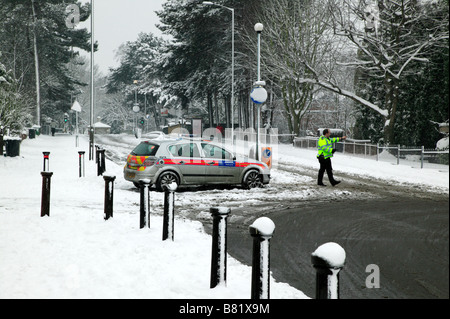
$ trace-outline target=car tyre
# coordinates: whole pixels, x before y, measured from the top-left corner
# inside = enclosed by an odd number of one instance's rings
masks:
[[[178,176],[175,172],[169,171],[165,172],[163,172],[158,178],[157,182],[156,183],[156,189],[159,191],[164,191],[164,185],[166,185],[170,184],[174,182],[178,185],[177,186],[180,184],[180,180]]]
[[[262,187],[263,184],[261,179],[260,172],[256,170],[249,170],[245,175],[243,179],[242,186],[246,189],[250,189],[260,187]]]

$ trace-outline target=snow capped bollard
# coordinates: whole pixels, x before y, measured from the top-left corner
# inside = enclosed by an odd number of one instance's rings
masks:
[[[102,175],[105,171],[106,170],[105,165],[105,150],[99,148],[97,151],[97,176],[98,176]]]
[[[316,299],[339,299],[339,272],[344,267],[346,255],[345,251],[338,243],[330,242],[320,246],[312,253],[311,260],[313,265],[316,270]]]
[[[41,217],[46,216],[44,215],[50,216],[50,196],[51,176],[54,174],[51,172],[41,172],[41,174],[43,178],[42,186],[41,207]]]
[[[164,196],[164,204],[163,227],[163,231],[162,240],[166,240],[170,237],[173,242],[174,238],[174,210],[175,192],[177,188],[177,183],[170,183],[172,184],[164,185],[163,188],[165,193]]]
[[[226,284],[226,277],[227,255],[227,218],[232,209],[223,207],[213,207],[209,209],[213,219],[212,249],[211,265],[211,269],[210,288],[214,288],[219,284]]]
[[[261,217],[256,220],[253,223],[249,228],[250,233],[253,238],[252,276],[251,299],[270,299],[270,251],[269,242],[273,234],[275,227],[275,225],[272,220],[266,217]]]
[[[44,172],[48,172],[49,170],[49,156],[50,152],[43,152],[43,170]]]
[[[147,225],[149,229],[150,227],[150,195],[149,191],[150,181],[149,179],[142,179],[139,181],[140,187],[140,229],[144,228]]]
[[[113,217],[113,197],[114,185],[114,181],[116,177],[112,175],[106,175],[106,174],[102,177],[105,181],[105,188],[104,209],[104,219],[107,220],[111,217]]]
[[[85,172],[84,157],[85,151],[80,151],[78,152],[79,156],[79,177],[83,177],[85,176]]]

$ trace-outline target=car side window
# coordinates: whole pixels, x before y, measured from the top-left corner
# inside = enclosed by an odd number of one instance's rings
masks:
[[[196,144],[192,143],[185,143],[187,144],[182,144],[170,145],[168,149],[171,154],[175,157],[200,157],[200,153],[198,148]]]
[[[203,143],[202,142],[202,147],[206,157],[219,159],[232,160],[233,158],[232,154],[226,150],[220,147],[214,145]]]

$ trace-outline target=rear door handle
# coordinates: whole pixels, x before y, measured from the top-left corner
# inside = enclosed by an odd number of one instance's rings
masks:
[[[213,162],[209,162],[206,164],[213,165],[215,164],[214,160]]]
[[[185,164],[185,162],[184,161],[180,161],[179,164]]]

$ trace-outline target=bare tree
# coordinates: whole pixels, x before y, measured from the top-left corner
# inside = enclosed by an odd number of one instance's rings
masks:
[[[325,77],[312,65],[304,61],[312,76],[303,80],[309,83],[313,83],[338,93],[349,97],[357,102],[373,109],[385,118],[384,138],[387,143],[393,140],[393,131],[399,95],[399,84],[404,74],[408,72],[412,62],[428,62],[426,55],[431,50],[442,43],[448,47],[448,9],[440,10],[434,6],[442,5],[443,1],[434,2],[413,0],[382,0],[378,1],[370,0],[328,0],[328,11],[333,15],[332,26],[335,35],[348,39],[358,52],[354,60],[341,62],[341,65],[357,69],[359,73],[365,76],[360,78],[376,78],[382,80],[384,96],[376,100],[370,101],[353,93],[341,89],[340,85],[331,79]]]
[[[317,84],[317,79],[336,79],[344,77],[338,75],[342,68],[336,63],[337,57],[343,55],[346,49],[343,39],[335,37],[330,26],[332,25],[332,15],[324,9],[327,0],[303,0],[299,1],[289,0],[268,1],[258,15],[259,20],[265,25],[262,37],[263,41],[261,50],[263,66],[262,74],[268,74],[264,79],[273,84],[274,89],[272,93],[277,92],[282,100],[288,122],[289,131],[295,134],[299,134],[301,120],[310,107],[316,96],[323,87],[331,89],[321,82]],[[253,52],[255,47],[252,40],[253,34],[248,35],[249,50]],[[348,87],[341,82],[342,89]]]

